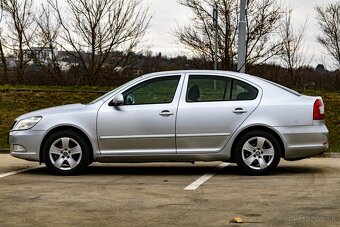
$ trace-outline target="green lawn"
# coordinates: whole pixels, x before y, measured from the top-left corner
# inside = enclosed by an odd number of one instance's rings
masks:
[[[8,148],[7,139],[8,132],[15,118],[20,115],[28,112],[53,106],[74,103],[87,103],[94,99],[102,94],[102,91],[107,91],[112,88],[90,87],[83,87],[73,88],[63,87],[31,87],[23,86],[19,87],[7,86],[0,86],[0,148]],[[330,149],[327,151],[334,152],[340,152],[340,92],[320,91],[305,91],[303,94],[317,96],[322,96],[326,107],[326,124],[330,132],[330,136],[329,140],[330,144]]]
[[[77,103],[87,103],[103,94],[98,92],[94,89],[90,90],[90,92],[86,91],[71,91],[75,89],[67,88],[62,88],[68,92],[60,91],[61,88],[49,88],[48,92],[46,87],[39,88],[35,87],[20,87],[19,91],[12,87],[4,87],[0,86],[0,148],[8,148],[7,140],[8,132],[12,125],[15,118],[25,113],[36,110],[49,107],[66,104]]]

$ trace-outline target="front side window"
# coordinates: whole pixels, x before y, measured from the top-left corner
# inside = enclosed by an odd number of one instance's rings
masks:
[[[129,89],[123,93],[124,99],[124,105],[131,105],[152,104],[171,103],[174,97],[179,80],[181,76],[166,76],[168,77],[157,78],[148,80],[141,83]]]
[[[186,101],[189,102],[229,101],[253,100],[257,97],[258,91],[256,88],[249,84],[239,80],[226,77],[218,76],[214,76],[202,75],[194,76],[190,75],[189,78],[186,97]]]

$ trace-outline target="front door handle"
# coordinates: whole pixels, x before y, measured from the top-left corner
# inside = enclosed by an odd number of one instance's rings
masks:
[[[233,112],[233,113],[238,114],[248,113],[246,112],[248,111],[241,108],[236,108]]]
[[[158,114],[162,116],[167,116],[174,115],[174,113],[169,111],[170,110],[164,110],[160,113]]]

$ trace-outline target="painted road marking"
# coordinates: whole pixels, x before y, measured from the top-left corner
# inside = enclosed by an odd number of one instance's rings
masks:
[[[196,190],[197,188],[208,180],[217,173],[217,171],[222,169],[226,167],[232,163],[226,163],[224,162],[222,163],[216,167],[213,171],[206,174],[202,176],[196,180],[186,187],[185,186],[184,190]]]
[[[27,167],[27,168],[14,171],[5,173],[4,174],[0,174],[0,178],[2,178],[13,175],[17,174],[31,170],[39,168],[41,168],[41,166],[33,166],[31,167]]]

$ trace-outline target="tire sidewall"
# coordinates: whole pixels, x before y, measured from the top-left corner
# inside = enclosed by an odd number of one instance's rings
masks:
[[[265,131],[255,130],[257,131],[251,131],[244,134],[239,138],[236,144],[235,151],[235,160],[238,166],[239,166],[243,173],[253,175],[262,175],[267,174],[275,168],[276,168],[280,161],[282,148],[278,140],[272,133]],[[269,166],[264,169],[257,170],[251,168],[243,162],[242,153],[243,146],[249,139],[255,137],[262,137],[268,140],[272,143],[274,150],[274,156],[273,160]]]
[[[71,175],[78,174],[84,171],[87,166],[90,162],[90,150],[89,146],[84,139],[80,134],[74,131],[68,130],[61,130],[63,131],[58,131],[49,136],[43,145],[43,149],[42,150],[43,154],[44,162],[48,169],[52,172],[59,175]],[[49,154],[49,152],[51,145],[58,139],[63,137],[68,137],[73,139],[78,142],[82,150],[82,155],[81,160],[78,165],[74,168],[70,170],[61,170],[54,166],[50,159]]]

